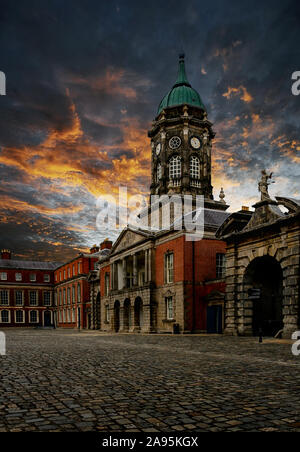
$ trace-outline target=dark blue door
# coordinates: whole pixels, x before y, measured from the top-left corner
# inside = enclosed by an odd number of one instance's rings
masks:
[[[223,329],[222,326],[222,306],[220,305],[213,305],[207,307],[207,331],[208,333],[221,334]]]

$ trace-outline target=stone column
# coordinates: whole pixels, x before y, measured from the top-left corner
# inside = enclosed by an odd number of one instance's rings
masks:
[[[236,252],[234,246],[227,249],[226,266],[226,283],[225,306],[225,327],[224,334],[231,335],[237,335],[237,322],[236,289],[237,282],[236,265],[237,265],[236,258]]]
[[[126,258],[123,258],[122,261],[122,287],[123,289],[126,288]]]
[[[124,326],[124,307],[122,306],[120,306],[119,317],[120,326],[119,328],[119,332],[123,332],[125,331]]]
[[[145,250],[145,283],[149,282],[148,281],[148,250]]]
[[[133,284],[135,287],[138,283],[138,279],[137,262],[137,256],[136,252],[133,256]]]
[[[129,332],[134,332],[135,330],[135,317],[134,302],[132,302],[130,306],[130,318],[131,320],[129,328]]]
[[[152,278],[152,251],[151,247],[148,251],[148,281],[151,282]]]

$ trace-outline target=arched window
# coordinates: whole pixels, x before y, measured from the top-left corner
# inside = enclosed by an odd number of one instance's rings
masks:
[[[157,180],[158,182],[161,178],[162,176],[162,168],[160,162],[157,167]]]
[[[196,179],[200,179],[200,162],[198,157],[196,156],[192,156],[190,160],[190,172],[191,178]]]
[[[175,156],[171,158],[169,162],[169,178],[172,179],[179,179],[181,176],[181,160],[179,156]]]

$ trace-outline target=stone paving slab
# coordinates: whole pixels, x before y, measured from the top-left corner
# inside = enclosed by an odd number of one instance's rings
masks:
[[[7,334],[7,356],[0,356],[0,431],[43,431],[156,432],[253,431],[300,431],[300,358],[292,355],[290,342],[268,340],[259,345],[256,338],[243,338],[216,336],[128,335],[115,335],[67,330],[1,329]]]

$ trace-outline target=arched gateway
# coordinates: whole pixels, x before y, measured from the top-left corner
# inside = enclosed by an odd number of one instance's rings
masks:
[[[252,330],[254,335],[258,335],[260,328],[264,336],[275,336],[283,327],[283,273],[280,265],[275,258],[267,255],[262,257],[255,258],[248,266],[244,274],[244,299],[246,303],[250,301],[252,305]],[[248,308],[251,312],[250,304]]]
[[[273,177],[263,170],[259,186],[263,198],[253,206],[254,211],[245,208],[230,215],[216,233],[217,238],[223,239],[227,243],[226,258],[225,331],[226,334],[239,335],[257,334],[260,327],[265,336],[273,336],[282,329],[282,336],[288,338],[300,328],[300,200],[282,197],[276,197],[276,201],[271,199],[268,194],[268,180]]]

